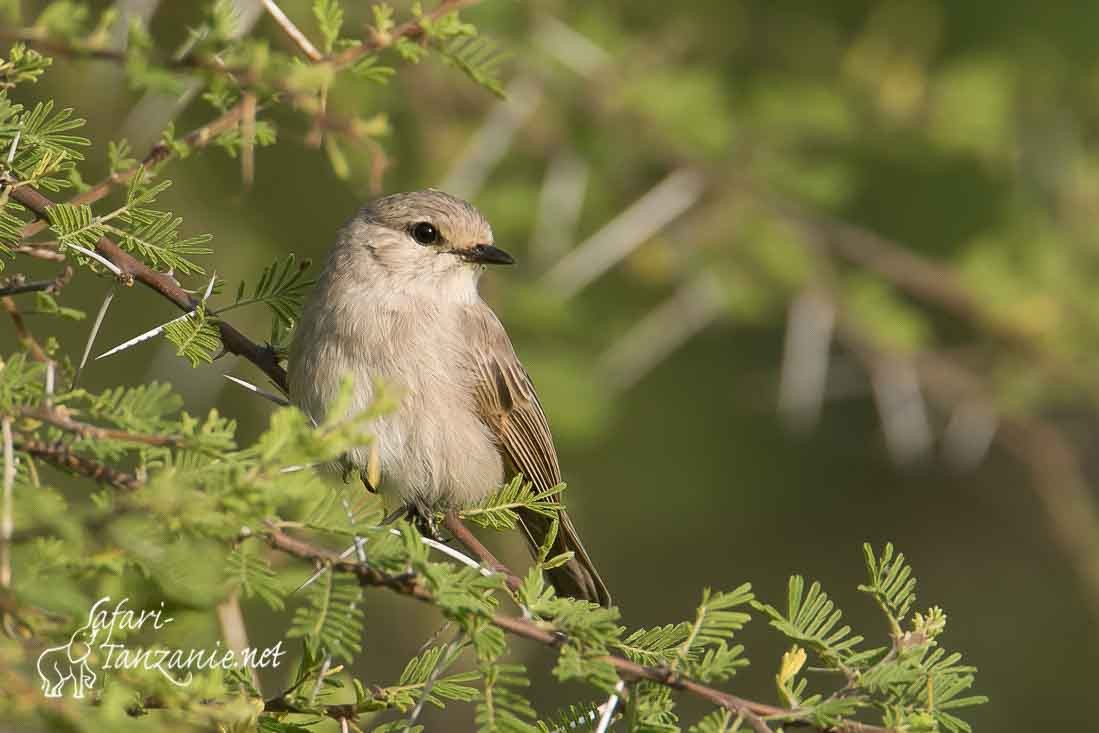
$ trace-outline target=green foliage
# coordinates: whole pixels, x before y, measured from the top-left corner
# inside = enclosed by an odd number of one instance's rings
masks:
[[[307,605],[298,608],[287,634],[287,638],[303,638],[314,657],[322,653],[350,662],[361,649],[363,629],[362,590],[354,577],[328,572],[321,576],[307,591]]]
[[[193,367],[203,363],[211,363],[221,343],[216,323],[208,313],[204,305],[199,305],[192,312],[181,319],[174,320],[164,325],[164,334],[167,339],[177,346],[177,355],[187,358]]]
[[[727,709],[720,709],[709,714],[689,728],[689,733],[735,733],[741,729],[742,720]]]
[[[35,292],[35,308],[33,312],[37,314],[48,315],[76,321],[84,320],[87,314],[81,310],[60,305],[54,296],[44,291]]]
[[[528,482],[520,475],[516,475],[513,479],[487,498],[478,506],[462,510],[462,517],[467,518],[481,526],[496,529],[514,529],[518,526],[519,518],[517,510],[524,509],[549,517],[555,517],[561,506],[559,497],[566,487],[563,483],[545,490],[535,490],[532,483]]]
[[[750,584],[746,583],[731,592],[712,593],[710,589],[705,590],[694,621],[690,626],[685,639],[678,648],[670,666],[675,669],[681,665],[691,674],[705,680],[717,680],[724,679],[735,673],[735,668],[746,665],[748,660],[738,659],[743,646],[726,647],[727,641],[750,620],[750,615],[733,608],[754,602]]]
[[[52,63],[51,59],[45,56],[21,43],[15,43],[10,50],[8,58],[0,60],[0,89],[9,89],[24,83],[34,83]]]
[[[885,725],[898,730],[945,730],[954,733],[971,730],[968,724],[950,711],[986,702],[983,696],[961,696],[974,682],[975,667],[959,664],[962,655],[945,651],[937,642],[946,625],[946,615],[937,607],[915,614],[908,629],[903,624],[914,597],[914,581],[903,557],[888,544],[878,557],[869,545],[864,546],[869,583],[858,588],[874,596],[885,615],[890,629],[891,647],[860,651],[854,649],[864,639],[845,626],[836,628],[842,616],[815,581],[807,592],[801,575],[790,578],[786,613],[754,600],[753,606],[771,618],[771,625],[798,644],[804,644],[816,653],[825,671],[840,672],[847,685],[831,693],[810,692],[808,679],[798,677],[807,660],[806,650],[797,645],[783,655],[776,681],[782,699],[804,719],[819,727],[832,728],[867,706],[877,708]]]
[[[558,733],[565,731],[580,733],[586,733],[594,730],[600,718],[599,704],[588,702],[590,703],[575,703],[561,709],[537,722],[539,729],[543,733]]]
[[[313,12],[324,40],[323,49],[324,53],[331,53],[339,39],[344,17],[343,10],[339,0],[314,0],[313,7]]]
[[[126,205],[102,218],[105,231],[116,236],[119,244],[124,248],[137,253],[154,265],[186,274],[203,274],[204,269],[189,258],[210,253],[210,248],[202,246],[211,240],[211,235],[203,234],[180,239],[178,230],[183,220],[167,212],[157,210],[151,207],[158,195],[170,187],[171,182],[167,180],[152,184],[142,168],[131,180],[127,195]],[[129,226],[119,227],[107,222],[115,218]]]
[[[283,610],[285,591],[266,559],[257,555],[241,546],[233,549],[229,555],[226,567],[226,574],[231,587],[238,589],[245,598],[258,597],[274,610]]]
[[[501,98],[505,97],[503,87],[499,79],[499,66],[504,58],[495,43],[481,37],[459,38],[449,42],[440,48],[440,55],[443,60],[461,71],[477,84]]]
[[[84,120],[73,117],[73,109],[64,109],[54,112],[53,100],[37,103],[30,109],[10,101],[7,90],[0,88],[0,162],[0,166],[6,175],[50,191],[57,191],[70,186],[76,162],[83,160],[82,148],[91,144],[88,139],[70,133],[84,125]],[[13,49],[9,54],[12,77],[28,81],[33,80],[41,70],[41,65],[34,59]]]
[[[830,663],[840,668],[856,668],[865,663],[880,650],[860,651],[856,648],[864,640],[862,636],[851,634],[851,628],[846,625],[837,627],[843,615],[817,582],[813,582],[806,593],[804,577],[796,575],[789,579],[786,609],[784,613],[765,603],[754,601],[752,606],[771,617],[770,624],[791,639],[809,646]]]
[[[475,720],[481,733],[537,733],[538,728],[532,721],[537,715],[520,690],[530,686],[523,666],[515,664],[488,665],[482,669],[484,684],[481,700],[477,705]]]
[[[270,308],[276,323],[292,327],[303,304],[304,298],[313,284],[313,280],[306,278],[305,274],[311,264],[309,260],[297,262],[293,253],[264,267],[250,294],[247,294],[245,282],[240,283],[233,303],[222,310],[222,313],[238,307],[259,303],[265,304]]]
[[[872,547],[867,543],[863,547],[870,583],[859,586],[859,590],[871,594],[875,599],[887,617],[894,634],[899,634],[901,625],[915,601],[915,592],[916,580],[912,575],[911,568],[907,565],[903,554],[894,554],[894,549],[891,543],[886,544],[880,558],[876,558]]]
[[[386,695],[399,710],[408,710],[418,701],[422,692],[431,679],[431,686],[426,698],[429,703],[439,708],[444,708],[447,701],[471,702],[479,698],[480,694],[477,689],[465,683],[479,679],[479,674],[474,671],[458,673],[449,675],[439,674],[437,670],[444,668],[454,661],[457,656],[446,646],[437,646],[428,649],[418,656],[409,661],[399,679],[398,685],[385,689]]]
[[[670,624],[649,629],[638,629],[620,642],[616,643],[614,647],[635,662],[652,666],[670,666],[679,661],[681,646],[685,643],[692,628],[691,624],[685,622],[677,624]]]
[[[51,227],[57,235],[59,246],[63,249],[70,245],[92,250],[103,236],[112,236],[120,246],[145,258],[153,265],[177,271],[183,274],[203,274],[203,268],[190,258],[209,253],[211,249],[202,246],[211,239],[210,235],[198,235],[181,239],[178,233],[183,219],[151,207],[157,196],[171,185],[169,180],[150,185],[145,172],[139,171],[131,180],[124,205],[104,215],[96,215],[90,205],[56,204],[49,209]],[[88,264],[94,263],[88,257],[78,256],[78,260]]]
[[[19,216],[24,210],[22,206],[11,201],[6,191],[0,194],[0,255],[7,256],[12,256],[12,247],[16,246],[20,240],[23,221]],[[5,265],[4,257],[0,257],[0,271],[2,271]]]

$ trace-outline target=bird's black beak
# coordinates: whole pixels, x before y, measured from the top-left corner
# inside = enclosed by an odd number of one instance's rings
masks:
[[[478,244],[471,248],[461,252],[461,256],[468,261],[483,264],[500,264],[507,265],[514,264],[515,260],[509,253],[490,244]]]

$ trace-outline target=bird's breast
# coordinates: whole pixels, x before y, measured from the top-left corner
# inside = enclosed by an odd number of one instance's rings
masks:
[[[497,488],[503,480],[503,465],[493,435],[480,419],[475,400],[469,365],[469,344],[464,341],[457,308],[443,309],[427,304],[398,299],[358,302],[342,321],[351,325],[321,350],[330,364],[340,364],[355,377],[354,409],[366,409],[373,401],[376,382],[395,397],[396,408],[378,417],[371,425],[382,470],[382,490],[396,490],[406,501],[417,500],[433,506],[475,504]],[[364,467],[369,459],[369,448],[352,452],[352,462]],[[339,379],[329,372],[326,380]]]

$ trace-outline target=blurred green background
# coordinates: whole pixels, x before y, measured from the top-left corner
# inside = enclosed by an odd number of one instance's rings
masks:
[[[348,114],[388,114],[384,175],[376,150],[347,143],[350,178],[338,177],[323,152],[304,145],[308,123],[279,111],[280,145],[259,151],[254,188],[242,189],[238,162],[213,149],[172,164],[166,205],[184,217],[186,232],[214,234],[210,267],[232,284],[286,251],[321,259],[340,224],[374,194],[437,185],[474,200],[494,225],[497,243],[517,255],[518,267],[488,273],[481,289],[500,314],[537,385],[555,433],[575,521],[631,627],[688,617],[704,586],[729,588],[750,579],[761,597],[777,603],[792,571],[820,580],[860,631],[880,626],[871,602],[854,589],[863,578],[860,544],[893,541],[908,555],[920,580],[918,605],[940,604],[951,618],[944,643],[979,667],[976,690],[993,699],[965,716],[985,730],[1086,730],[1099,650],[1095,441],[1099,330],[1099,62],[1094,39],[1099,7],[1089,3],[788,1],[590,2],[489,0],[464,13],[510,55],[500,72],[509,93],[505,103],[436,62],[402,70],[389,86],[346,84],[335,89],[332,107]],[[209,107],[131,93],[110,63],[59,59],[35,93],[56,98],[88,118],[90,171],[106,171],[106,141],[126,137],[141,156],[170,118],[185,132],[212,117]],[[169,379],[196,413],[213,406],[239,419],[246,438],[264,428],[269,406],[223,381],[226,370],[259,381],[256,370],[229,357],[193,371],[164,343],[152,341],[87,369],[88,388]],[[390,676],[433,629],[433,613],[374,592],[360,672],[366,681]],[[171,305],[136,288],[117,299],[99,342],[110,347],[174,315]],[[782,642],[757,619],[743,635],[753,663],[731,686],[741,696],[770,699]],[[162,1],[151,16],[151,32],[169,50],[180,44],[198,3]],[[64,291],[64,303],[94,311],[109,285],[84,274]],[[307,33],[315,31],[305,0],[280,3]],[[59,331],[64,349],[79,354],[87,322]],[[240,313],[234,324],[263,339],[264,313]],[[941,388],[943,363],[972,377],[963,389]],[[502,553],[518,567],[527,560],[518,538],[503,538]],[[256,616],[251,629],[260,644],[284,626]],[[366,22],[370,4],[347,2],[349,29]],[[549,685],[534,701],[549,707],[569,701]],[[252,32],[286,44],[265,16]],[[536,682],[546,665],[529,649]],[[967,300],[939,297],[955,286]]]

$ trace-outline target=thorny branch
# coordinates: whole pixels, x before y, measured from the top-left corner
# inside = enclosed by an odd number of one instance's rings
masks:
[[[122,430],[106,428],[74,420],[66,408],[60,406],[52,409],[38,408],[22,408],[19,413],[21,417],[46,423],[84,439],[110,440],[164,447],[182,447],[186,441],[178,437],[134,433]]]
[[[171,276],[156,271],[132,256],[105,236],[96,245],[96,251],[118,267],[126,280],[135,280],[149,287],[184,310],[191,310],[197,303]],[[474,4],[480,0],[444,0],[422,18],[408,21],[387,34],[377,34],[333,57],[323,57],[313,62],[330,64],[337,69],[345,68],[363,56],[388,48],[403,38],[415,39],[423,35],[423,21],[434,21],[463,7]],[[218,327],[223,345],[228,352],[246,358],[263,371],[285,394],[288,390],[286,373],[272,349],[256,344],[223,320],[218,320]],[[126,183],[140,172],[148,170],[176,155],[176,148],[162,141],[153,147],[137,166],[115,173],[68,202],[75,205],[93,203],[107,196],[115,186]],[[239,102],[214,119],[185,136],[182,141],[188,148],[203,148],[219,135],[241,124],[255,98],[245,93]],[[27,224],[21,232],[24,238],[34,235],[49,226],[48,211],[53,202],[32,187],[24,185],[12,187],[11,195],[35,214],[39,220]],[[56,44],[30,35],[21,39],[57,52]],[[124,59],[114,51],[90,55],[117,61]],[[296,43],[300,42],[284,23],[278,25]],[[214,70],[223,74],[229,71],[219,65]]]
[[[19,341],[30,353],[32,358],[41,363],[47,363],[51,361],[49,357],[41,346],[28,329],[22,315],[14,301],[10,296],[2,296],[0,300],[0,305],[11,317]]]
[[[689,679],[666,669],[645,666],[614,655],[608,655],[602,659],[614,668],[625,680],[649,680],[695,696],[740,715],[758,732],[770,730],[764,719],[800,721],[800,712],[745,699]],[[345,560],[330,551],[289,535],[273,523],[268,523],[264,533],[267,541],[275,549],[298,558],[327,565],[336,571],[354,574],[364,586],[384,587],[401,594],[429,604],[435,600],[414,575],[390,576],[368,565]],[[525,618],[498,614],[491,617],[491,623],[505,632],[556,649],[567,643],[567,637],[551,627]],[[888,729],[853,721],[846,721],[831,729],[837,733],[888,733]]]
[[[457,512],[451,511],[446,514],[443,525],[453,536],[463,546],[479,559],[484,566],[493,571],[502,574],[508,587],[514,591],[521,585],[522,579],[513,573],[490,552],[464,524]]]
[[[123,277],[129,281],[139,281],[186,311],[193,309],[197,303],[193,297],[183,289],[173,277],[155,270],[131,255],[109,238],[103,236],[94,247],[96,251],[120,269]],[[218,329],[223,345],[228,352],[246,358],[267,374],[285,393],[288,389],[287,377],[273,349],[256,344],[225,321],[218,319]],[[25,185],[12,188],[10,196],[40,217],[48,219],[51,200],[32,187]]]

